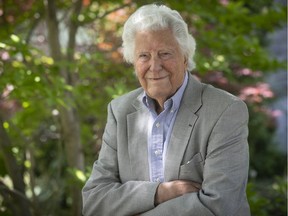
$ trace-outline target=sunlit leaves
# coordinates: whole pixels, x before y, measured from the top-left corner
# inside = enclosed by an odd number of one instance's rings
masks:
[[[3,128],[8,129],[9,129],[9,123],[8,122],[4,122],[3,124]]]
[[[174,8],[183,10],[184,19],[189,22],[190,30],[194,34],[197,43],[196,60],[197,67],[196,72],[202,74],[214,70],[218,70],[222,71],[228,76],[234,76],[231,73],[235,68],[244,65],[254,70],[261,70],[265,72],[270,71],[281,65],[269,56],[268,57],[266,50],[263,49],[265,33],[274,30],[285,20],[286,15],[285,8],[278,5],[271,6],[271,2],[263,0],[259,4],[252,1],[217,1],[206,0],[202,1],[184,1],[179,1],[170,3]],[[213,61],[211,57],[217,55],[225,55],[226,67],[223,68],[213,67]],[[181,4],[186,5],[181,7]]]
[[[23,101],[22,104],[22,106],[24,109],[29,107],[30,105],[30,103],[25,101]]]
[[[45,64],[49,65],[53,65],[54,63],[54,62],[53,58],[46,56],[41,56],[41,58],[40,58],[42,63]]]
[[[70,178],[69,181],[75,183],[82,185],[86,182],[87,178],[86,174],[82,171],[78,169],[74,168],[69,168],[68,171],[70,175],[69,178]]]
[[[16,35],[12,34],[10,37],[13,42],[18,43],[20,42],[20,38]]]
[[[126,84],[120,81],[119,83],[119,81],[115,83],[114,86],[107,86],[105,89],[109,95],[111,95],[113,99],[114,99],[128,92],[129,90],[126,85]]]
[[[87,178],[84,174],[84,172],[80,170],[76,170],[74,173],[75,177],[80,181],[83,183],[85,183],[87,179]]]

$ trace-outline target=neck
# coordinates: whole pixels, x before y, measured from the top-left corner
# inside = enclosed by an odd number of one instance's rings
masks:
[[[164,104],[166,100],[154,100],[155,106],[155,110],[157,114],[160,114],[164,109]]]

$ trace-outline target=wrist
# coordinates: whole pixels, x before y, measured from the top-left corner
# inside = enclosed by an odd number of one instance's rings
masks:
[[[160,183],[157,188],[156,191],[154,198],[154,205],[155,207],[161,203],[161,191],[162,183]]]

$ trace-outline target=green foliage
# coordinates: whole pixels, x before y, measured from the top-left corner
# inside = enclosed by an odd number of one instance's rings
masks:
[[[275,149],[276,144],[273,140],[273,133],[275,128],[272,117],[268,115],[265,111],[261,110],[255,111],[255,106],[250,106],[250,111],[249,130],[249,142],[251,159],[250,166],[250,170],[259,178],[266,178],[269,176],[280,175],[285,172],[286,164],[286,159],[287,155],[283,152],[280,152],[276,147]]]
[[[271,216],[269,215],[282,216],[287,216],[287,181],[286,177],[276,177],[270,181],[258,181],[256,182],[252,180],[248,183],[247,190],[247,194],[249,202],[252,215]]]
[[[276,61],[271,60],[271,56],[269,56],[262,47],[263,45],[259,39],[267,32],[275,29],[275,23],[279,23],[280,20],[285,20],[286,14],[284,7],[274,8],[264,4],[259,10],[253,11],[245,5],[243,1],[229,1],[229,4],[223,6],[217,1],[206,0],[204,1],[193,1],[189,4],[185,4],[181,5],[175,2],[174,6],[183,10],[190,22],[191,29],[196,38],[198,51],[196,55],[197,70],[204,74],[205,71],[218,70],[223,71],[228,77],[235,76],[232,71],[236,68],[244,66],[253,70],[269,71],[277,66]],[[215,64],[215,56],[223,56],[227,63],[225,69],[222,64]],[[257,2],[250,1],[249,6],[252,7],[259,6]],[[273,21],[270,20],[273,15]],[[265,26],[264,23],[270,23]]]

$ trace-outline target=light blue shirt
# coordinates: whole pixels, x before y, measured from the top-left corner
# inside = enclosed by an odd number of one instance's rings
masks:
[[[150,110],[150,116],[148,122],[148,156],[150,176],[150,181],[157,182],[164,182],[164,177],[165,157],[168,143],[170,139],[171,133],[174,123],[180,104],[183,94],[188,82],[188,75],[186,71],[184,80],[181,86],[173,96],[167,100],[164,104],[164,110],[158,115],[155,109],[155,105],[153,100],[145,92],[142,99],[144,105]]]

